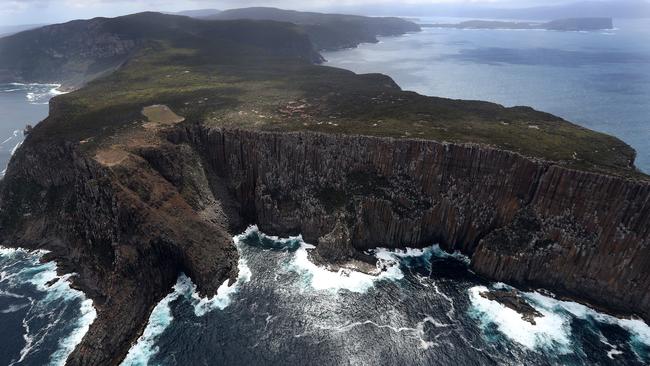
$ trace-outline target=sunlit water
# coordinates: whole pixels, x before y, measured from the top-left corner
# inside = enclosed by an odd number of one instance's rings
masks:
[[[22,141],[24,137],[23,131],[28,124],[34,125],[46,117],[48,113],[48,106],[49,98],[61,93],[55,89],[60,85],[52,84],[29,84],[13,83],[11,84],[0,84],[0,171],[4,176],[4,170],[7,165],[12,154]]]
[[[392,251],[380,249],[374,252],[389,268],[383,276],[375,277],[353,272],[348,274],[329,272],[310,263],[307,253],[310,247],[299,238],[279,239],[266,236],[252,228],[234,239],[240,254],[240,277],[230,289],[224,284],[214,300],[199,299],[190,280],[182,274],[171,294],[156,307],[145,333],[131,351],[124,365],[193,365],[200,364],[249,365],[469,365],[502,364],[520,365],[615,364],[642,365],[650,361],[650,328],[639,320],[622,320],[598,313],[579,304],[559,301],[537,293],[525,293],[526,298],[544,315],[534,326],[521,319],[519,314],[478,295],[489,288],[502,288],[506,285],[484,282],[468,271],[466,257],[446,254],[435,246],[420,250]]]
[[[378,279],[361,273],[331,273],[309,261],[309,246],[299,238],[268,238],[253,228],[233,240],[241,255],[239,280],[232,286],[223,285],[214,299],[199,298],[191,281],[182,273],[171,294],[157,305],[142,336],[130,351],[123,365],[179,365],[202,364],[254,365],[409,365],[489,364],[534,365],[608,364],[641,365],[650,363],[650,328],[641,321],[617,319],[572,302],[562,302],[535,292],[524,295],[543,316],[534,327],[512,311],[479,295],[481,291],[506,285],[485,282],[468,271],[466,257],[445,254],[436,247],[398,252],[379,250],[373,253],[389,267]],[[557,114],[584,125],[619,136],[639,150],[638,166],[649,170],[649,57],[646,23],[630,23],[613,32],[569,33],[534,31],[467,31],[430,29],[418,34],[384,39],[382,43],[325,55],[331,64],[362,72],[383,72],[393,76],[402,87],[430,95],[489,100],[508,105],[528,105]],[[47,283],[57,277],[54,263],[39,263],[42,253],[0,248],[0,365],[62,364],[96,316],[90,300],[69,287],[66,275],[51,285]],[[47,100],[57,93],[55,85],[29,84],[0,84],[0,166],[3,170],[10,156],[22,140],[24,125],[36,123],[47,115]]]
[[[623,20],[615,19],[616,30],[597,32],[564,32],[533,30],[469,30],[425,28],[422,32],[399,37],[383,38],[379,44],[364,44],[355,49],[325,53],[328,65],[345,68],[360,73],[377,72],[389,75],[403,88],[427,95],[463,99],[487,100],[508,106],[526,105],[555,114],[583,126],[619,137],[638,151],[637,166],[645,172],[650,172],[650,20]],[[458,21],[446,19],[421,19],[427,23]]]

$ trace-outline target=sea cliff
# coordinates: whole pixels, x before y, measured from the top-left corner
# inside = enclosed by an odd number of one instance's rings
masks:
[[[471,257],[471,269],[487,278],[529,287],[542,287],[579,301],[591,303],[618,314],[636,314],[649,321],[650,300],[647,290],[649,271],[650,184],[644,181],[573,170],[517,154],[476,144],[455,144],[424,140],[335,135],[310,132],[271,132],[207,127],[200,124],[182,124],[164,130],[164,139],[127,150],[112,150],[89,157],[80,144],[58,143],[28,139],[12,161],[0,191],[2,245],[50,249],[47,259],[58,260],[61,272],[77,272],[72,282],[94,300],[99,316],[68,361],[70,365],[117,364],[143,329],[151,309],[169,291],[180,271],[188,273],[202,295],[213,296],[224,279],[236,279],[236,254],[230,238],[249,224],[257,224],[263,232],[279,235],[302,234],[307,242],[328,245],[324,237],[344,231],[347,243],[337,243],[337,252],[357,252],[376,247],[424,247],[438,242],[447,251],[459,250]]]
[[[378,246],[391,247],[424,246],[438,243],[448,251],[458,250],[472,257],[472,269],[488,278],[524,286],[541,287],[624,314],[636,313],[650,320],[650,296],[646,290],[650,279],[650,186],[649,182],[621,178],[563,168],[546,161],[526,158],[518,154],[473,144],[445,144],[433,141],[299,133],[288,134],[198,129],[176,136],[174,141],[189,141],[227,184],[239,204],[242,217],[269,233],[284,235],[301,233],[307,241],[314,243],[334,229],[337,220],[343,222],[350,234],[350,246],[360,251]]]
[[[70,280],[93,300],[98,316],[68,360],[69,365],[119,364],[143,330],[154,306],[169,292],[181,271],[193,281],[200,296],[214,296],[223,282],[237,279],[237,253],[231,238],[252,223],[268,234],[300,234],[317,248],[322,260],[363,259],[362,251],[376,247],[421,247],[438,243],[448,251],[459,250],[471,257],[471,269],[487,278],[527,287],[541,287],[622,315],[636,314],[650,321],[648,289],[650,269],[650,179],[634,169],[634,150],[618,139],[577,126],[558,117],[526,107],[508,108],[491,103],[428,97],[404,91],[386,75],[364,75],[312,64],[321,58],[306,35],[291,24],[262,21],[203,21],[180,17],[142,14],[114,19],[109,24],[124,25],[145,44],[114,72],[50,102],[50,116],[32,129],[13,157],[0,186],[0,246],[49,250],[45,260],[56,260],[60,273],[77,273]]]

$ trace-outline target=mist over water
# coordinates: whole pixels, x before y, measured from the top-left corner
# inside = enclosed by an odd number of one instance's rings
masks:
[[[380,72],[391,76],[403,89],[415,91],[425,95],[462,99],[486,100],[507,106],[524,105],[555,114],[580,125],[616,136],[631,145],[638,153],[636,166],[645,172],[650,172],[650,71],[650,20],[614,20],[616,29],[596,32],[565,32],[534,30],[469,30],[424,28],[422,32],[399,37],[383,38],[379,44],[362,44],[358,48],[324,54],[328,65],[349,69],[358,73]],[[431,19],[420,19],[424,23],[453,23],[467,19]]]

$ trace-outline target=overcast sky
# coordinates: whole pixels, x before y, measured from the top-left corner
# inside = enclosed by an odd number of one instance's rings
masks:
[[[270,6],[300,10],[315,10],[330,11],[356,5],[376,4],[380,7],[390,7],[391,3],[431,4],[438,3],[465,5],[469,4],[499,6],[516,7],[567,2],[567,0],[405,0],[337,0],[333,1],[315,0],[272,0],[268,1],[242,0],[237,1],[233,0],[219,1],[209,0],[75,0],[0,0],[0,25],[56,23],[78,18],[89,18],[97,16],[115,16],[148,10],[167,11],[174,11],[209,8],[219,9],[238,8],[250,6]]]

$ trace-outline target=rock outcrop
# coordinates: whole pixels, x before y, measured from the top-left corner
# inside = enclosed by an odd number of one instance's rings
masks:
[[[232,235],[253,222],[270,235],[302,234],[307,242],[324,246],[314,254],[334,262],[335,268],[346,268],[346,257],[363,264],[362,250],[377,247],[423,247],[437,242],[448,251],[459,250],[472,257],[471,269],[489,278],[523,286],[537,286],[623,314],[636,314],[650,320],[649,272],[650,185],[646,182],[571,170],[502,150],[471,144],[446,144],[433,141],[322,134],[310,132],[295,133],[209,128],[201,124],[185,122],[160,130],[164,138],[126,146],[116,146],[89,157],[80,144],[47,142],[30,135],[12,160],[0,192],[2,245],[50,249],[49,259],[58,260],[61,272],[77,272],[72,283],[93,299],[99,316],[67,362],[71,365],[118,364],[143,329],[153,307],[171,288],[179,272],[184,271],[196,284],[201,295],[212,296],[225,279],[237,277],[236,251],[231,241]]]
[[[623,314],[637,314],[650,320],[650,246],[650,183],[563,168],[544,161],[529,159],[513,153],[475,145],[444,144],[432,141],[392,139],[303,133],[269,133],[198,128],[173,133],[171,141],[190,143],[228,186],[240,206],[239,210],[246,221],[255,223],[265,232],[284,235],[301,233],[308,242],[316,243],[333,229],[342,216],[348,227],[351,246],[359,251],[379,246],[389,247],[424,246],[439,243],[447,251],[459,250],[472,257],[471,269],[489,278],[522,286],[538,286]]]
[[[510,290],[496,290],[481,292],[479,295],[489,300],[498,302],[506,307],[515,311],[521,315],[522,319],[534,325],[537,325],[535,319],[543,317],[544,315],[538,311],[524,299],[518,291],[514,289]]]
[[[82,65],[71,73],[80,83],[120,65],[119,71],[50,102],[50,116],[32,129],[12,159],[0,187],[0,245],[50,250],[47,259],[56,260],[62,273],[77,273],[72,284],[93,299],[98,317],[68,360],[69,365],[118,365],[143,330],[154,305],[169,292],[180,271],[190,276],[201,296],[213,296],[223,281],[237,277],[237,253],[231,238],[252,223],[271,235],[301,235],[318,248],[310,254],[333,269],[376,269],[361,252],[374,247],[424,247],[438,242],[447,251],[459,250],[472,257],[472,270],[489,278],[521,286],[542,287],[620,314],[637,314],[650,321],[650,180],[633,169],[634,150],[615,138],[578,127],[559,118],[524,107],[507,108],[489,103],[430,98],[402,91],[388,76],[363,75],[311,64],[322,60],[307,36],[292,24],[260,21],[203,21],[160,14],[147,13],[68,24],[101,30],[71,38],[72,48],[50,27],[0,40],[0,74],[30,80],[62,73],[70,65]],[[21,64],[31,52],[47,53],[34,64]],[[53,47],[32,47],[20,37],[46,42]]]
[[[198,162],[189,150],[181,146],[171,149],[144,147],[137,154],[128,154],[118,163],[103,164],[79,152],[79,145],[47,143],[32,144],[28,142],[15,154],[2,185],[2,215],[0,223],[3,245],[49,249],[46,260],[57,260],[59,272],[74,273],[73,286],[82,290],[93,300],[98,316],[82,341],[67,361],[72,365],[101,365],[118,364],[127,353],[132,343],[142,332],[152,309],[170,290],[181,271],[192,277],[202,295],[211,297],[224,280],[237,277],[237,253],[219,203],[213,198],[201,169],[195,169]]]

